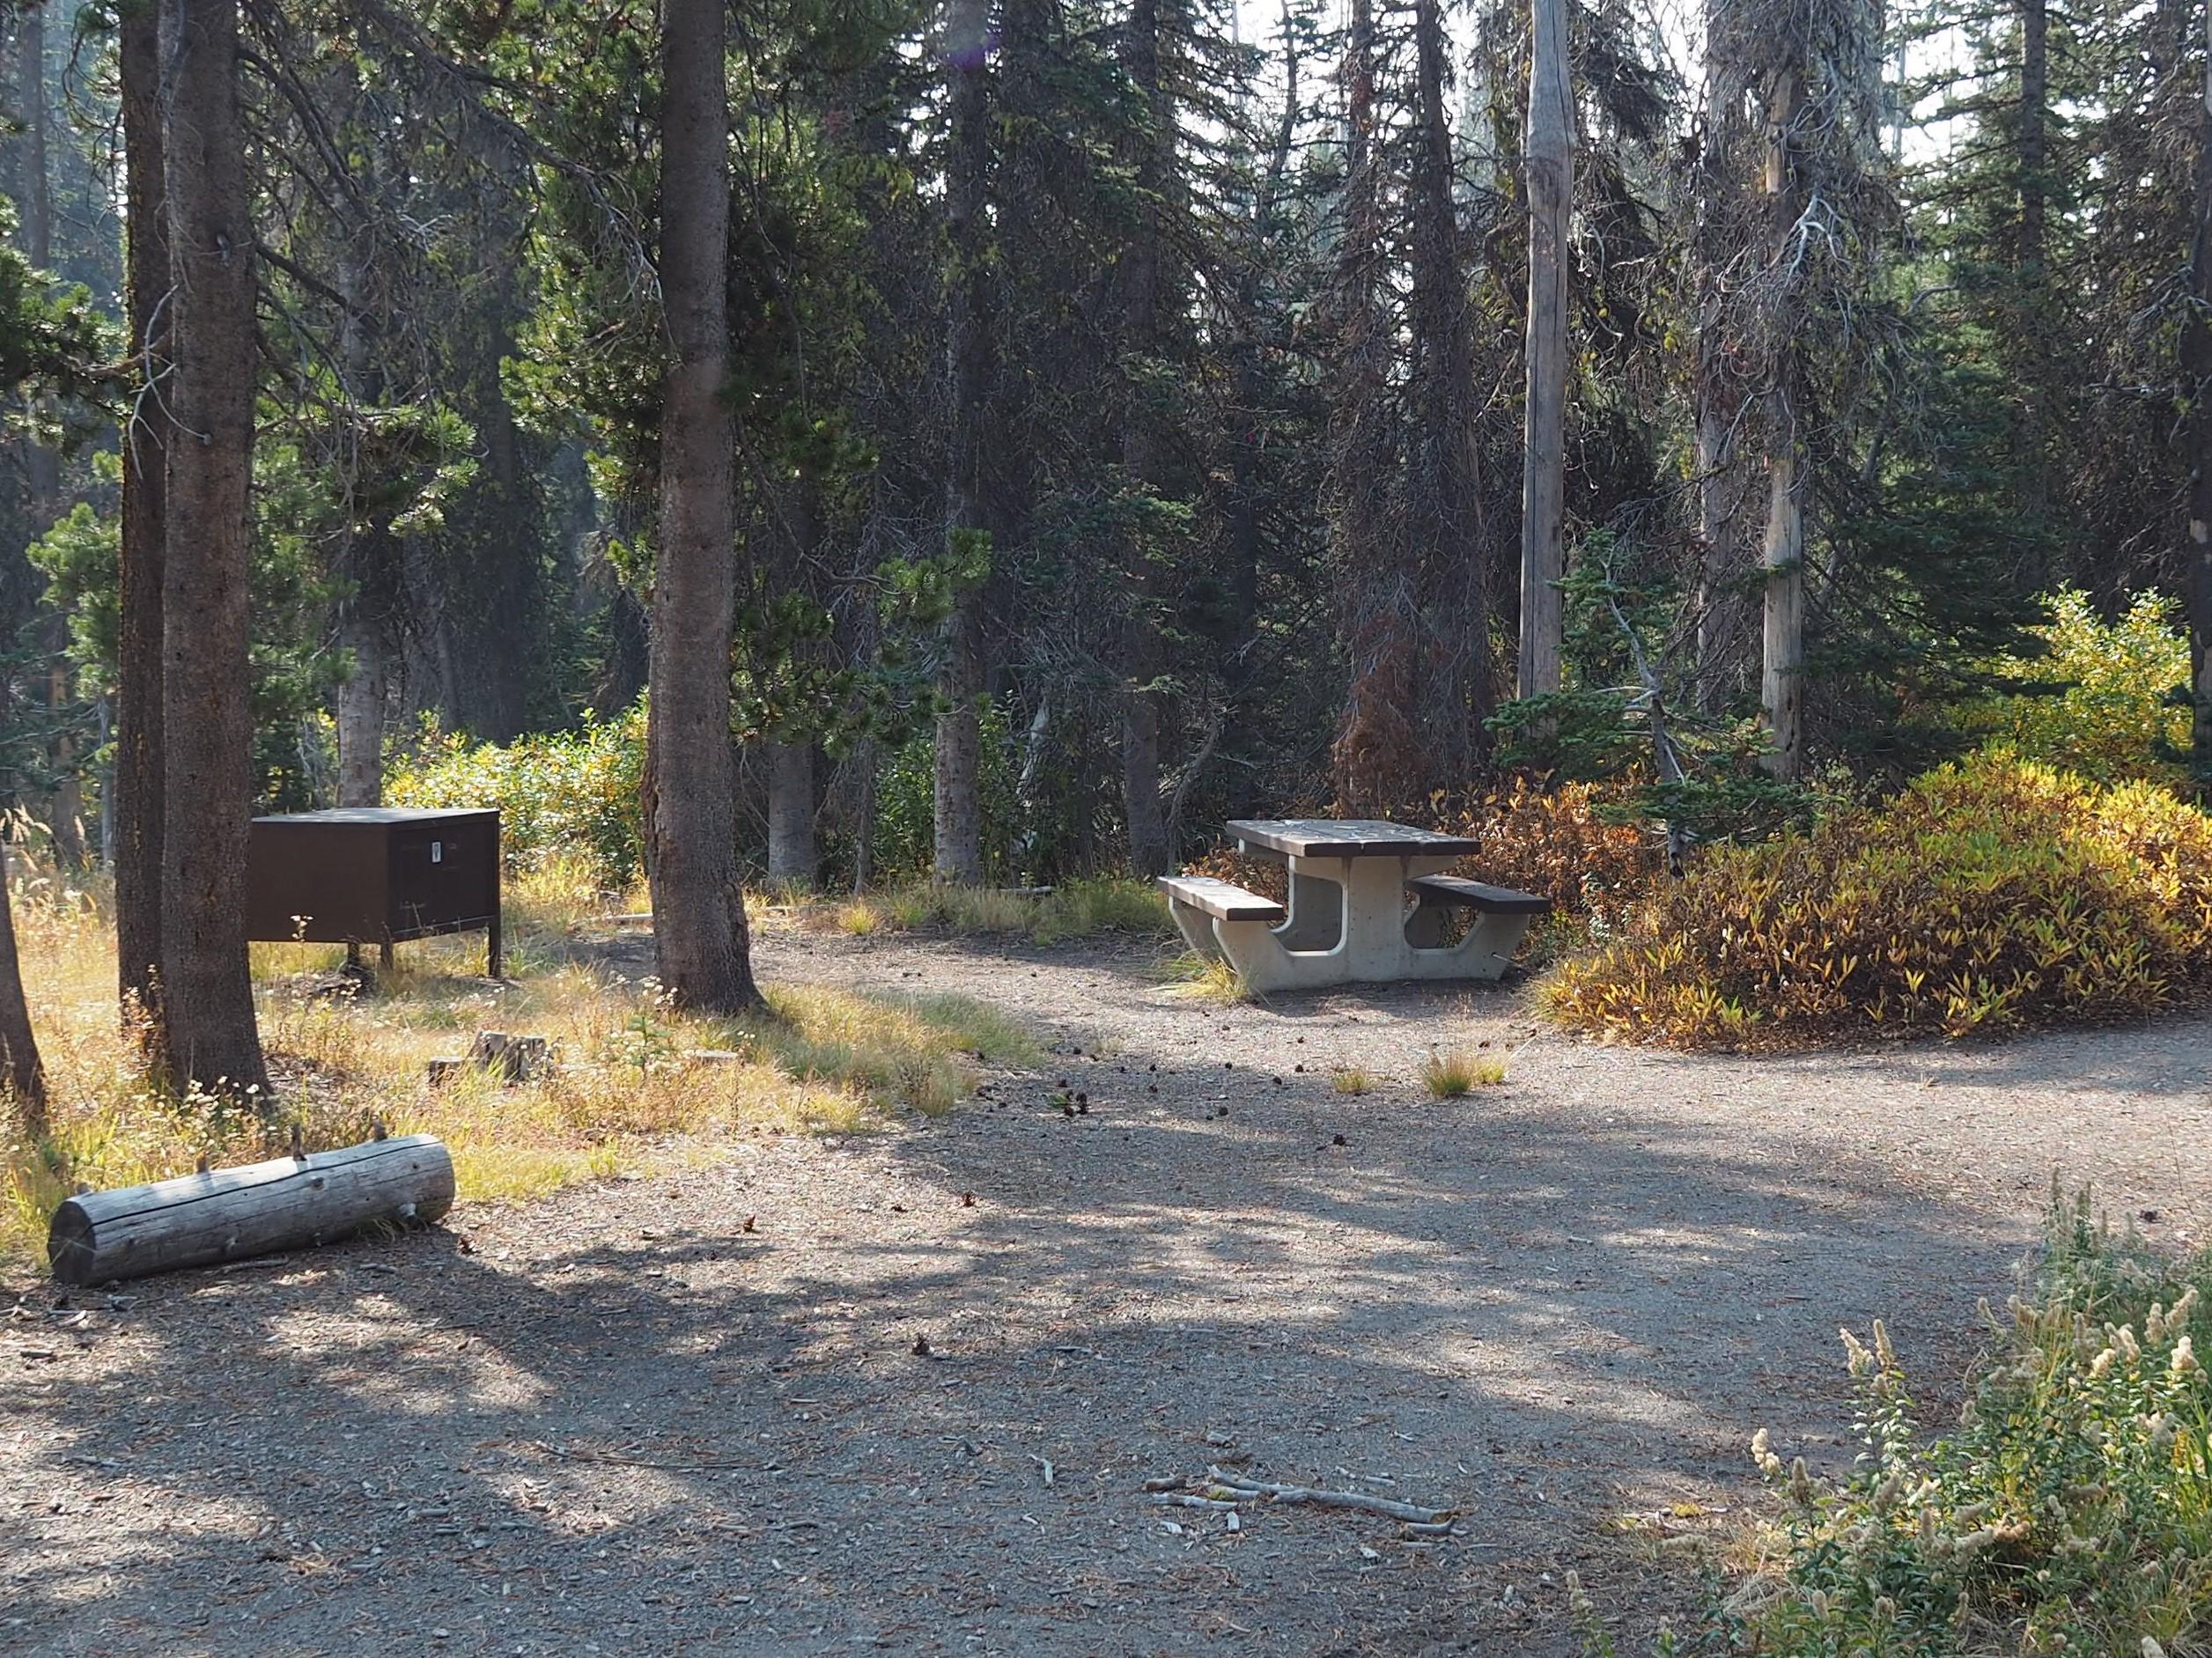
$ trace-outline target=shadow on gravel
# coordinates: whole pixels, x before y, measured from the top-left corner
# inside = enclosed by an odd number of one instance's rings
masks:
[[[913,1132],[804,1153],[849,1162],[849,1209],[784,1222],[778,1190],[731,1166],[555,1199],[528,1263],[487,1259],[446,1232],[298,1256],[284,1268],[179,1275],[129,1287],[136,1343],[92,1349],[66,1387],[7,1404],[8,1435],[60,1448],[42,1467],[52,1503],[0,1511],[0,1558],[35,1563],[0,1613],[0,1651],[830,1653],[1572,1653],[1558,1581],[1575,1564],[1644,1628],[1670,1599],[1598,1528],[1623,1506],[1740,1494],[1751,1428],[1836,1457],[1844,1392],[1833,1332],[1886,1315],[1921,1367],[1982,1293],[2002,1291],[2014,1252],[1977,1217],[1900,1195],[1873,1158],[1788,1168],[1781,1142],[1724,1146],[1625,1102],[1610,1122],[1493,1094],[1419,1106],[1333,1095],[1318,1075],[1194,1080],[1190,1055],[1085,1060],[1088,1116],[1062,1116],[1040,1078]],[[1432,1544],[1368,1517],[1271,1510],[1243,1520],[1152,1506],[1143,1479],[1200,1473],[1212,1462],[1460,1508],[1463,1536]],[[100,1548],[71,1547],[74,1527],[118,1526]]]

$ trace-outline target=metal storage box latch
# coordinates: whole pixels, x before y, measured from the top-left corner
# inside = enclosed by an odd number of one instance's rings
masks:
[[[442,841],[434,840],[431,841],[431,861],[434,864],[442,863],[443,844]]]

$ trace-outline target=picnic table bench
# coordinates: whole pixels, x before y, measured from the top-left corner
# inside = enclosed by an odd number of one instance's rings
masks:
[[[1503,974],[1533,917],[1549,910],[1547,899],[1442,873],[1479,847],[1473,840],[1377,820],[1233,820],[1226,827],[1243,852],[1287,864],[1290,900],[1287,906],[1217,878],[1187,875],[1161,877],[1160,883],[1179,930],[1194,951],[1227,961],[1255,991],[1407,980],[1466,978],[1494,980]],[[1449,942],[1448,916],[1464,909],[1473,917],[1457,942]]]

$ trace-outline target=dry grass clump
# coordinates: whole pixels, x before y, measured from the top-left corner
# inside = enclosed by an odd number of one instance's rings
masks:
[[[1167,961],[1161,970],[1172,983],[1172,993],[1215,1006],[1234,1006],[1257,999],[1241,973],[1224,958],[1186,951]]]
[[[1331,1084],[1333,1091],[1340,1094],[1356,1096],[1370,1093],[1376,1084],[1371,1072],[1358,1067],[1341,1067],[1331,1072]]]
[[[1432,1097],[1441,1099],[1464,1097],[1478,1087],[1501,1085],[1507,1077],[1507,1067],[1501,1060],[1464,1050],[1432,1050],[1419,1068],[1419,1079]]]
[[[2167,1260],[2090,1223],[2087,1200],[2054,1205],[2043,1275],[2034,1295],[1986,1320],[1989,1351],[1960,1421],[1937,1439],[1923,1435],[1904,1372],[1879,1323],[1869,1345],[1843,1336],[1857,1392],[1859,1455],[1841,1479],[1813,1477],[1802,1458],[1788,1463],[1763,1431],[1752,1440],[1752,1458],[1781,1492],[1783,1509],[1765,1560],[1714,1617],[1731,1635],[1722,1650],[1795,1658],[1865,1653],[1928,1658],[1987,1653],[2179,1654],[2203,1650],[2212,1630],[2212,1389],[2199,1354],[2212,1335],[2200,1286],[2212,1275],[2212,1259]]]
[[[864,997],[815,987],[770,989],[774,1018],[743,1022],[699,1018],[671,1011],[650,978],[626,976],[585,959],[567,941],[597,909],[597,895],[549,873],[525,877],[509,895],[508,983],[481,978],[481,940],[469,936],[402,947],[398,966],[372,993],[357,993],[334,970],[343,952],[318,945],[256,945],[253,950],[263,1038],[279,1094],[280,1130],[218,1100],[165,1098],[147,1087],[115,1017],[112,931],[91,899],[31,882],[18,892],[17,916],[26,980],[52,1080],[54,1136],[41,1146],[0,1131],[0,1257],[35,1254],[53,1205],[80,1180],[103,1189],[188,1171],[203,1153],[219,1165],[266,1154],[299,1122],[311,1147],[355,1142],[380,1120],[394,1132],[435,1132],[451,1146],[464,1198],[527,1199],[575,1182],[697,1156],[717,1136],[751,1131],[849,1131],[901,1110],[942,1111],[969,1090],[980,1059],[1025,1064],[1036,1051],[1027,1035],[1000,1013],[961,997]],[[426,1060],[464,1051],[473,1033],[488,1028],[547,1036],[558,1063],[544,1080],[515,1087],[468,1074],[433,1092],[424,1082]]]
[[[1998,752],[1928,773],[1886,806],[1841,810],[1809,832],[1759,845],[1707,851],[1690,873],[1633,913],[1618,938],[1557,969],[1542,989],[1549,1012],[1570,1027],[1683,1045],[1779,1045],[1867,1035],[1972,1032],[2149,1013],[2200,1000],[2212,989],[2212,820],[2154,784],[2131,783],[2106,788]]]

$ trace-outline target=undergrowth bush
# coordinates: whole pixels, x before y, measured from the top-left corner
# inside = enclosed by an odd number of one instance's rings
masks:
[[[2197,1353],[2212,1334],[2201,1288],[2212,1271],[2206,1256],[2174,1263],[2091,1223],[2087,1197],[2062,1204],[2054,1191],[2046,1261],[2038,1286],[2001,1318],[1984,1310],[1993,1343],[1955,1432],[1926,1438],[1900,1365],[1878,1323],[1870,1346],[1843,1335],[1858,1394],[1856,1462],[1839,1481],[1812,1477],[1801,1459],[1787,1468],[1763,1431],[1753,1441],[1753,1458],[1783,1492],[1788,1511],[1768,1560],[1734,1592],[1708,1632],[1720,1650],[1786,1658],[1862,1654],[1928,1658],[1987,1653],[2149,1655],[2201,1651],[2212,1633],[2212,1387]]]
[[[574,733],[522,736],[509,745],[474,744],[457,735],[431,730],[387,769],[384,796],[390,806],[433,807],[496,807],[502,814],[502,846],[509,866],[519,873],[539,869],[561,859],[581,859],[604,891],[623,893],[633,886],[642,874],[643,825],[640,797],[645,718],[642,704],[614,719],[589,722]]]
[[[2138,782],[2105,788],[2001,752],[1988,752],[1925,775],[1886,806],[1845,807],[1805,833],[1752,846],[1708,848],[1684,881],[1664,884],[1631,913],[1620,935],[1557,969],[1543,989],[1549,1012],[1573,1028],[1685,1045],[1799,1043],[1854,1035],[1965,1034],[2061,1021],[2135,1015],[2200,1000],[2212,986],[2212,820],[2158,786]]]
[[[1558,915],[1614,925],[1665,876],[1664,844],[1648,829],[1606,812],[1623,804],[1626,789],[1580,782],[1540,787],[1518,778],[1512,785],[1443,829],[1479,841],[1482,851],[1467,862],[1466,872],[1489,883],[1546,896]]]

